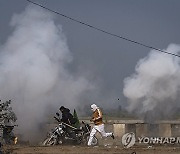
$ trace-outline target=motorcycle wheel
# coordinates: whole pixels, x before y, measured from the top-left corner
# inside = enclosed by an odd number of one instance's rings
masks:
[[[94,135],[91,145],[94,146],[98,145],[98,140]],[[88,143],[89,137],[88,135],[86,138],[86,143]]]
[[[43,146],[47,146],[56,145],[57,141],[53,136],[52,138],[48,138],[44,140],[42,144]]]

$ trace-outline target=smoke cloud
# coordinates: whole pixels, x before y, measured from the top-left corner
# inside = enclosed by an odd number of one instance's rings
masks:
[[[17,122],[19,126],[19,133],[24,135],[26,139],[33,141],[33,140],[37,139],[37,135],[44,129],[45,125],[41,126],[40,124],[46,121],[49,114],[56,112],[61,105],[73,108],[77,107],[81,101],[82,96],[89,91],[95,90],[95,86],[85,77],[81,75],[75,76],[68,71],[67,66],[73,59],[72,55],[68,48],[67,41],[60,25],[55,24],[53,15],[39,8],[31,6],[28,6],[23,13],[14,15],[11,22],[11,25],[14,29],[13,33],[8,39],[5,44],[1,45],[0,50],[0,98],[5,101],[6,100],[12,99],[12,106],[18,118]]]
[[[127,108],[129,112],[134,112],[141,116],[144,115],[145,120],[166,119],[171,117],[177,110],[180,105],[180,95],[179,97],[180,91],[180,58],[161,53],[156,51],[152,50],[146,58],[140,59],[135,68],[135,73],[129,77],[125,78],[124,83],[124,87],[123,92],[125,97],[126,96],[128,100],[128,104]],[[174,44],[170,44],[166,51],[177,54],[180,53],[180,45]]]

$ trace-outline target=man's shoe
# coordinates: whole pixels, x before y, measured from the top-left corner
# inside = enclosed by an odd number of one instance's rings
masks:
[[[113,132],[111,136],[113,139],[115,138]]]

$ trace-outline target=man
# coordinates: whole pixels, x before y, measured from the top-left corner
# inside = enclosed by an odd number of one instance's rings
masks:
[[[62,112],[62,116],[61,121],[69,125],[70,125],[70,126],[66,126],[65,129],[66,132],[77,142],[78,142],[78,140],[74,131],[73,131],[71,126],[73,126],[74,126],[74,125],[76,122],[76,120],[70,112],[70,110],[69,109],[64,107],[65,106],[62,106],[58,109]]]
[[[106,133],[104,129],[104,124],[102,118],[102,113],[98,106],[96,104],[92,104],[91,106],[91,110],[93,111],[92,119],[89,121],[93,121],[94,123],[94,125],[91,131],[90,136],[88,143],[88,146],[92,146],[91,145],[93,138],[97,131],[103,136],[101,137],[106,137],[111,136],[114,140],[114,136],[112,132],[110,133]]]
[[[70,110],[69,109],[64,107],[65,106],[61,106],[59,110],[62,112],[62,117],[61,121],[69,125],[72,125],[76,123],[76,120],[70,112]]]

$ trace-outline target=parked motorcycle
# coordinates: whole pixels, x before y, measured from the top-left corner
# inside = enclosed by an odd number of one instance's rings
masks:
[[[58,122],[58,124],[53,130],[49,132],[47,137],[42,143],[42,145],[46,146],[55,145],[69,144],[70,143],[76,144],[87,145],[87,141],[88,143],[91,127],[91,126],[82,121],[82,127],[80,127],[80,129],[77,128],[60,121],[59,118],[55,117],[54,117]],[[93,147],[94,146],[98,144],[98,139],[94,136],[92,143]]]
[[[3,143],[8,144],[16,144],[18,139],[14,134],[13,131],[14,127],[18,125],[10,126],[0,125],[1,130],[3,131],[2,136]]]
[[[0,139],[3,144],[16,144],[17,142],[17,138],[14,134],[13,131],[15,126],[18,126],[15,124],[17,120],[16,114],[13,111],[11,105],[11,100],[9,100],[5,102],[1,102],[1,99],[0,102]]]

